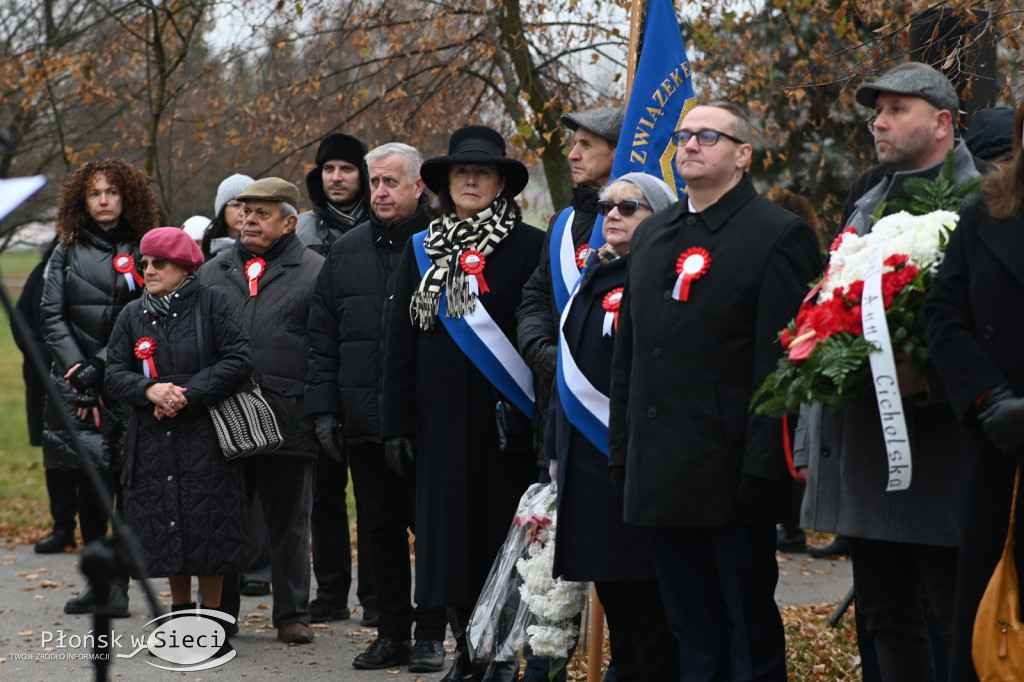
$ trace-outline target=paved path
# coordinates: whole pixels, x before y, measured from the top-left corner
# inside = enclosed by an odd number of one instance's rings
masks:
[[[30,545],[6,545],[0,554],[0,681],[57,682],[87,680],[93,678],[87,648],[54,648],[53,643],[62,631],[70,644],[71,635],[85,636],[92,627],[91,617],[63,614],[63,603],[81,590],[85,581],[77,569],[77,554],[37,555]],[[443,674],[419,675],[400,669],[388,671],[354,671],[350,661],[372,641],[374,630],[360,627],[358,609],[352,620],[313,627],[317,637],[312,645],[288,646],[276,640],[276,631],[269,624],[270,598],[242,597],[242,630],[232,641],[238,656],[221,667],[196,673],[169,672],[152,667],[147,662],[164,663],[144,651],[129,659],[115,659],[109,672],[109,679],[159,681],[163,679],[218,680],[287,680],[345,682],[384,680],[425,682],[439,679]],[[780,579],[776,597],[780,603],[793,604],[838,602],[852,583],[849,561],[817,561],[803,555],[779,555]],[[136,583],[131,588],[132,618],[113,620],[115,633],[122,635],[123,646],[114,653],[131,653],[130,636],[140,637],[150,616],[144,612],[142,592]],[[169,602],[166,581],[152,581],[165,605]],[[42,637],[52,637],[44,650]],[[445,642],[450,654],[454,641]]]

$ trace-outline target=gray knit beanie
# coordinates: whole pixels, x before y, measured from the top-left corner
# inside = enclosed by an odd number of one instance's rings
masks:
[[[232,200],[254,182],[252,178],[248,176],[240,174],[234,174],[222,181],[218,188],[215,200],[215,207],[214,216],[219,215],[221,211],[228,202]]]
[[[679,199],[677,193],[661,179],[649,174],[637,172],[631,172],[612,180],[606,188],[620,181],[628,182],[636,186],[641,192],[654,213],[658,212],[667,208]],[[601,191],[601,197],[605,196],[605,190]]]

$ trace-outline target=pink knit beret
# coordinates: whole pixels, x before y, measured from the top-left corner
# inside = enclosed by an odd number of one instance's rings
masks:
[[[183,230],[177,227],[159,227],[151,230],[144,235],[140,244],[141,254],[167,260],[191,273],[195,272],[204,261],[204,257],[201,250],[193,239]]]

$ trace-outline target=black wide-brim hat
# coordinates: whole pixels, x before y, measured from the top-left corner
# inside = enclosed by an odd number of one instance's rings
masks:
[[[456,130],[450,137],[448,155],[429,159],[422,164],[420,174],[425,184],[435,194],[440,194],[441,190],[448,186],[450,168],[454,164],[496,165],[506,184],[503,193],[514,197],[522,192],[529,180],[529,172],[524,164],[505,155],[506,146],[504,138],[495,130],[487,126],[471,125]]]

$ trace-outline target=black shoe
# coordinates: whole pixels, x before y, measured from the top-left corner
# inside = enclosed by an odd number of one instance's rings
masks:
[[[242,585],[240,589],[240,594],[247,596],[265,596],[271,594],[271,588],[269,583],[260,581],[250,581]]]
[[[809,546],[807,550],[808,555],[815,558],[823,558],[845,556],[850,555],[850,546],[848,541],[845,537],[836,535],[833,540],[825,545],[817,546]]]
[[[86,614],[93,613],[96,608],[96,598],[91,586],[88,586],[76,597],[69,599],[64,606],[64,612],[68,614]]]
[[[232,637],[238,634],[239,630],[239,627],[237,619],[233,624],[219,619],[215,619],[225,630],[226,637]],[[216,611],[228,615],[226,611],[219,606],[215,607],[202,604],[200,609]],[[195,608],[195,602],[181,607],[182,609]],[[180,607],[172,606],[172,610],[178,610]],[[218,651],[218,656],[221,655]]]
[[[338,604],[328,599],[318,597],[309,604],[309,610],[312,623],[325,623],[340,620],[346,620],[351,616],[351,612],[349,608],[342,604]]]
[[[367,648],[364,652],[356,656],[353,662],[353,667],[362,670],[372,670],[396,667],[409,663],[411,650],[409,640],[397,640],[387,637],[377,637]]]
[[[76,543],[73,532],[69,534],[55,531],[53,533],[35,543],[34,548],[35,553],[42,554],[51,554],[62,553],[76,547]]]
[[[363,607],[363,614],[360,623],[363,627],[377,627],[379,624],[379,612],[372,606],[367,607]]]
[[[101,607],[98,607],[99,612],[109,618],[125,618],[130,617],[128,590],[128,582],[121,580],[113,580],[111,584],[107,603]]]
[[[803,553],[807,551],[806,536],[803,530],[798,528],[788,528],[785,526],[780,526],[777,530],[777,550],[786,553]]]
[[[409,656],[408,671],[413,672],[437,672],[443,670],[445,652],[442,641],[433,640],[416,640]]]

